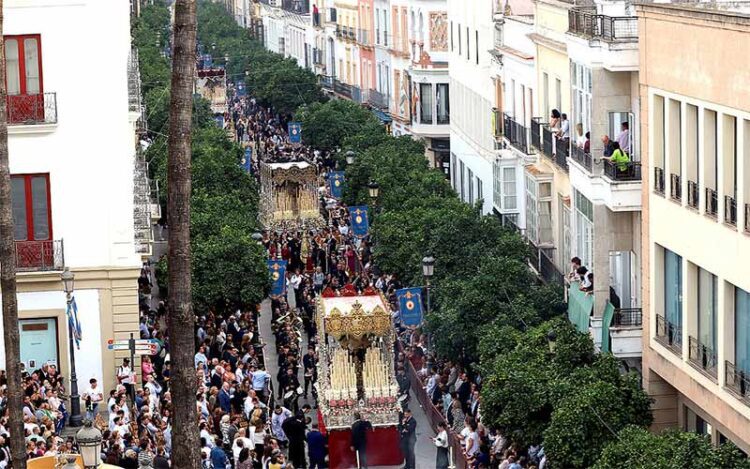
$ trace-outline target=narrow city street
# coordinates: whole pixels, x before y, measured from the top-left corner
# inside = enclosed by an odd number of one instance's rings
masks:
[[[417,469],[434,467],[436,455],[436,448],[431,439],[435,434],[429,424],[424,411],[412,391],[410,403],[410,408],[417,423],[416,435],[417,433],[416,456]],[[276,378],[278,370],[277,361],[278,356],[274,344],[275,339],[272,329],[271,303],[268,299],[262,302],[259,323],[259,330],[262,340],[266,345],[264,349],[266,369],[272,377],[275,393],[278,388],[278,383]],[[315,405],[310,395],[308,399],[300,398],[300,405],[306,404]],[[403,466],[371,466],[370,469],[395,469]],[[290,292],[286,297],[290,305],[295,305],[294,295]],[[303,334],[303,345],[302,350],[307,350],[307,336]],[[317,422],[317,415],[313,414],[313,421]],[[340,469],[351,469],[349,468],[336,468]]]

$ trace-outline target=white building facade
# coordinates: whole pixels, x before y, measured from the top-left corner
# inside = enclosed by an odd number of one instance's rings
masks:
[[[75,274],[75,296],[83,335],[77,355],[77,370],[80,387],[95,377],[108,388],[115,383],[116,354],[107,350],[107,339],[127,339],[131,333],[138,334],[138,295],[137,284],[142,256],[150,253],[150,238],[139,239],[138,217],[146,216],[146,231],[150,225],[148,199],[145,207],[136,206],[145,178],[144,163],[136,153],[136,124],[141,115],[137,72],[131,60],[129,6],[125,3],[82,2],[51,7],[47,1],[11,1],[5,3],[5,40],[7,60],[9,147],[18,275],[21,358],[27,368],[37,369],[46,362],[56,363],[65,377],[69,375],[68,329],[65,314],[66,300],[60,275],[65,266]],[[100,68],[96,80],[84,80],[70,69],[70,50],[84,57],[95,57]],[[86,28],[70,28],[70,24],[85,24]],[[4,361],[4,352],[0,346],[0,361]]]

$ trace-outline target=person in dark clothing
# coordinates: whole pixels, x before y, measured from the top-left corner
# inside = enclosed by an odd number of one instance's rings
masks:
[[[308,396],[308,388],[312,386],[316,379],[316,365],[317,359],[315,355],[314,347],[308,347],[308,353],[303,357],[304,375],[304,396],[306,400]]]
[[[413,417],[411,410],[407,408],[403,411],[403,416],[399,425],[400,441],[401,450],[405,457],[405,464],[404,469],[416,469],[415,455],[416,433],[416,422]]]
[[[312,429],[307,435],[308,454],[310,463],[310,469],[323,469],[325,464],[326,448],[326,443],[325,438],[319,430],[318,424],[313,424]]]
[[[306,438],[305,433],[306,427],[303,412],[298,412],[295,416],[287,419],[282,423],[282,428],[289,441],[289,457],[291,462],[295,468],[306,468],[305,447],[305,442]]]
[[[364,469],[368,468],[367,461],[367,435],[368,431],[373,431],[373,428],[370,422],[361,418],[361,414],[355,411],[354,416],[355,420],[351,427],[351,450],[359,453],[359,457],[360,467]]]

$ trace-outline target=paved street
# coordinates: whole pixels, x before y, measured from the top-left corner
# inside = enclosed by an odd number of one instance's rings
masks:
[[[424,412],[413,393],[411,399],[411,407],[413,415],[417,422],[417,433],[416,460],[418,469],[426,469],[434,467],[436,455],[436,449],[429,438],[435,435],[430,427]],[[261,306],[261,315],[259,321],[259,328],[263,342],[267,344],[265,348],[266,366],[267,371],[272,375],[275,387],[277,386],[276,375],[278,371],[276,351],[274,345],[274,336],[271,329],[271,317],[270,300],[265,300]],[[394,469],[401,466],[372,466],[371,469]],[[294,305],[294,294],[289,294],[287,298],[290,305]],[[301,350],[307,350],[307,336],[303,334],[304,346]],[[308,403],[312,405],[313,401],[301,399],[300,404]],[[347,468],[336,468],[340,469],[349,469]]]

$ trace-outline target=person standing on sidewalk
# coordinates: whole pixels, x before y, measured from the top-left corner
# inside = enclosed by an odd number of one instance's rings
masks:
[[[367,469],[367,435],[368,431],[373,431],[373,428],[370,422],[361,418],[361,414],[358,412],[354,412],[354,422],[351,427],[351,450],[359,454],[359,467],[363,469]]]
[[[436,461],[436,469],[448,469],[450,463],[449,458],[447,424],[441,420],[438,424],[438,435],[432,439],[437,448]]]
[[[413,417],[411,410],[407,408],[403,411],[403,416],[399,426],[401,450],[405,458],[405,464],[404,469],[416,469],[415,456],[416,432],[416,422]]]

